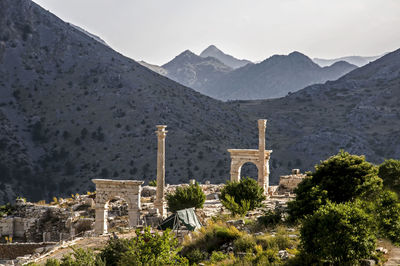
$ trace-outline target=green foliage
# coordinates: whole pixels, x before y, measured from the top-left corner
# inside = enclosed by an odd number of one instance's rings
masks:
[[[0,208],[0,217],[4,216],[5,214],[6,216],[10,214],[14,211],[14,207],[9,203],[8,203],[4,205],[1,205]]]
[[[262,205],[262,201],[265,200],[265,197],[263,188],[259,186],[255,180],[250,178],[244,178],[237,182],[232,182],[228,181],[224,188],[222,189],[221,194],[221,200],[223,205],[234,214],[245,214],[249,210],[253,210],[257,207],[259,207]],[[233,204],[232,199],[230,198],[231,196],[236,204]]]
[[[375,209],[375,213],[374,217],[378,224],[378,227],[381,235],[387,238],[397,245],[400,245],[400,205],[397,194],[393,192],[389,191],[383,191],[380,195],[377,201]]]
[[[210,258],[210,262],[213,263],[217,263],[224,260],[229,258],[230,257],[226,254],[222,252],[218,251],[213,251]]]
[[[379,170],[378,173],[379,177],[383,179],[383,183],[385,187],[395,191],[395,192],[400,193],[400,160],[388,159],[390,160],[386,160],[379,166]]]
[[[341,150],[337,155],[331,157],[315,167],[315,172],[311,173],[311,178],[304,179],[295,191],[296,195],[296,200],[288,204],[290,220],[295,220],[303,218],[306,214],[311,214],[321,206],[325,204],[328,200],[337,203],[352,201],[358,198],[372,199],[377,197],[382,188],[382,180],[377,176],[378,168],[366,161],[364,156],[351,155]]]
[[[273,227],[277,225],[282,222],[282,215],[281,211],[277,210],[273,211],[268,209],[269,210],[265,211],[263,216],[258,217],[257,221],[258,221],[259,224],[261,224],[266,227]]]
[[[128,250],[122,254],[118,264],[127,266],[132,265],[188,265],[187,259],[177,255],[180,250],[178,246],[178,241],[170,230],[168,229],[161,234],[156,233],[152,233],[150,227],[146,227],[142,233],[138,228],[136,232],[137,237],[129,240]]]
[[[207,225],[202,227],[197,231],[193,233],[193,239],[188,243],[184,243],[185,247],[182,251],[185,256],[194,249],[198,249],[204,252],[210,253],[219,249],[223,245],[232,242],[238,238],[243,235],[238,229],[233,226],[230,226],[225,223],[221,221],[215,222],[209,221]]]
[[[107,266],[117,266],[119,261],[124,253],[128,251],[129,249],[129,240],[127,239],[111,239],[106,243],[108,244],[104,247],[99,255],[101,259],[107,263]]]
[[[376,238],[371,225],[373,222],[370,215],[365,212],[354,203],[344,203],[338,204],[330,202],[320,208],[313,214],[306,217],[301,228],[301,244],[305,254],[320,261],[329,261],[339,265],[345,265],[353,263],[362,258],[368,258],[375,247]]]
[[[253,253],[255,250],[256,246],[256,242],[254,238],[250,235],[245,235],[237,239],[233,242],[234,246],[234,253],[243,252]]]
[[[192,184],[187,187],[177,187],[177,188],[174,194],[166,194],[166,198],[168,205],[168,207],[171,212],[175,212],[179,210],[194,207],[197,209],[202,208],[205,201],[206,197],[199,184],[197,182],[194,184]]]
[[[51,259],[47,260],[45,265],[48,266],[104,266],[107,264],[103,261],[90,250],[91,249],[86,250],[79,248],[77,249],[73,249],[73,253],[72,254],[64,255],[60,262],[59,261],[55,259]]]
[[[232,215],[234,215],[245,216],[249,210],[250,208],[250,201],[246,200],[241,200],[241,202],[240,204],[236,203],[234,197],[228,194],[227,193],[223,199],[222,198],[222,203],[226,209],[227,208],[230,211]]]
[[[207,259],[207,253],[203,252],[199,249],[196,248],[189,251],[185,254],[185,256],[188,260],[190,264],[190,265],[199,263]]]
[[[157,180],[152,180],[150,181],[149,182],[149,186],[151,186],[156,187],[157,185]]]

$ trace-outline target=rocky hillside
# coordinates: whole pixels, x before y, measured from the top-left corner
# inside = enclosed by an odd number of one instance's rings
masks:
[[[220,78],[207,83],[203,90],[205,94],[217,99],[227,100],[264,99],[282,97],[289,93],[297,91],[311,84],[322,83],[328,80],[335,80],[341,76],[356,68],[356,66],[343,62],[336,63],[331,66],[322,68],[316,64],[308,57],[298,52],[294,52],[288,55],[275,55],[258,64],[250,64],[224,75]]]
[[[338,80],[321,85],[313,85],[283,98],[260,101],[247,101],[233,102],[232,105],[239,106],[245,111],[251,111],[255,117],[269,117],[267,140],[274,151],[271,165],[279,169],[283,167],[310,170],[315,164],[342,149],[355,154],[364,154],[369,162],[380,163],[386,158],[400,158],[400,98],[400,49],[399,49],[363,67],[353,71]]]
[[[186,50],[177,56],[172,60],[166,64],[161,67],[167,71],[166,76],[179,83],[192,88],[200,92],[204,92],[202,88],[210,81],[218,78],[222,75],[231,71],[233,69],[225,65],[217,59],[213,57],[208,57],[204,58],[197,55],[188,50]]]
[[[378,56],[372,56],[368,57],[358,56],[350,56],[331,59],[314,58],[313,61],[317,64],[323,67],[329,66],[335,63],[340,61],[344,61],[357,66],[360,67],[365,65],[378,59],[384,55],[380,55]]]
[[[226,54],[220,50],[214,45],[210,45],[210,46],[205,49],[205,50],[201,52],[200,56],[205,58],[208,57],[213,57],[217,59],[223,63],[224,64],[232,68],[232,69],[236,69],[252,63],[251,61],[244,59],[238,59],[230,55]]]
[[[229,178],[229,155],[225,149],[235,147],[257,148],[257,121],[252,121],[236,107],[211,99],[151,71],[132,60],[125,57],[66,23],[29,0],[1,0],[0,8],[0,202],[11,200],[18,196],[24,196],[31,200],[47,199],[53,196],[63,196],[94,189],[91,178],[102,178],[154,180],[156,173],[156,146],[155,124],[168,124],[168,133],[166,141],[166,169],[167,183],[183,183],[192,178],[219,183]]]

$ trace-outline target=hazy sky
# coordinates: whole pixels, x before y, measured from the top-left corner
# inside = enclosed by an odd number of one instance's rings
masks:
[[[332,58],[350,55],[377,55],[400,48],[400,0],[196,0],[33,0],[37,3],[66,21],[73,23],[99,36],[117,51],[136,60],[144,60],[150,63],[161,64],[165,63],[181,52],[188,49],[198,54],[209,45],[214,44],[223,51],[238,57],[255,61],[264,59],[274,54],[286,54],[296,50],[312,57]]]

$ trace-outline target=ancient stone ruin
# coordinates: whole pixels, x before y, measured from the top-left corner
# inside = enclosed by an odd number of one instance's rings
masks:
[[[168,126],[164,125],[157,125],[158,130],[156,132],[158,138],[157,161],[157,186],[155,206],[158,210],[158,211],[162,218],[163,217],[167,214],[166,213],[164,205],[164,199],[165,177],[165,140],[167,131],[164,129]]]
[[[141,206],[141,186],[144,182],[143,181],[129,180],[120,180],[98,179],[91,180],[96,184],[95,215],[95,234],[102,234],[107,233],[107,207],[109,201],[114,198],[119,197],[123,198],[127,202],[128,206],[129,226],[136,227],[139,221]]]
[[[231,161],[230,180],[238,182],[240,179],[241,169],[244,164],[249,162],[255,164],[258,170],[258,184],[264,188],[264,193],[267,194],[268,193],[269,179],[269,161],[272,150],[265,150],[265,136],[266,124],[267,120],[263,119],[258,120],[259,136],[259,149],[228,149],[228,153],[229,151],[231,156]]]

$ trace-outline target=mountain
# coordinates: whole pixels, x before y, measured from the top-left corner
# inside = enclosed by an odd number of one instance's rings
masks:
[[[231,71],[233,69],[225,65],[217,59],[213,57],[208,57],[204,58],[199,56],[188,50],[186,50],[177,56],[172,60],[161,67],[167,71],[166,76],[175,81],[179,82],[179,83],[192,88],[202,93],[204,85],[212,80],[219,78],[222,75]]]
[[[205,94],[217,99],[228,100],[263,99],[281,97],[315,83],[322,83],[328,80],[334,80],[356,68],[355,66],[345,62],[338,62],[331,66],[322,68],[316,64],[308,57],[298,52],[294,52],[288,55],[275,55],[258,64],[249,64],[224,75],[219,78],[206,83],[202,91]]]
[[[360,67],[378,59],[384,55],[380,55],[378,56],[363,57],[361,56],[350,56],[333,59],[328,59],[314,58],[313,61],[317,64],[323,67],[329,66],[335,63],[340,61],[344,61],[357,66]]]
[[[236,69],[244,66],[252,62],[248,60],[242,59],[238,59],[230,55],[224,53],[220,50],[214,45],[211,45],[205,49],[200,55],[200,57],[205,57],[203,58],[209,57],[213,57],[217,59],[223,63],[224,64],[234,69]]]
[[[109,46],[105,41],[98,36],[93,34],[78,26],[70,23],[68,24],[80,31],[84,33],[90,37],[94,39],[104,45]]]
[[[167,70],[160,66],[148,63],[144,61],[139,61],[138,63],[147,68],[161,75],[166,76],[168,72]]]
[[[219,183],[229,178],[229,155],[226,149],[234,147],[255,148],[258,142],[256,121],[252,121],[236,107],[202,95],[146,68],[59,19],[30,0],[0,0],[0,204],[20,196],[26,197],[31,200],[48,199],[54,196],[65,196],[75,192],[84,193],[88,190],[95,190],[91,178],[155,180],[156,174],[156,159],[157,139],[154,132],[157,124],[166,124],[168,132],[166,142],[166,183],[185,183],[191,178]]]
[[[343,149],[353,154],[366,155],[367,160],[377,164],[381,163],[385,158],[391,158],[400,159],[400,48],[363,67],[356,69],[335,81],[330,81],[324,84],[313,85],[285,97],[278,99],[231,102],[235,106],[239,105],[243,111],[252,113],[253,117],[268,117],[267,142],[274,151],[271,164],[272,168],[299,168],[312,171],[314,165]]]

